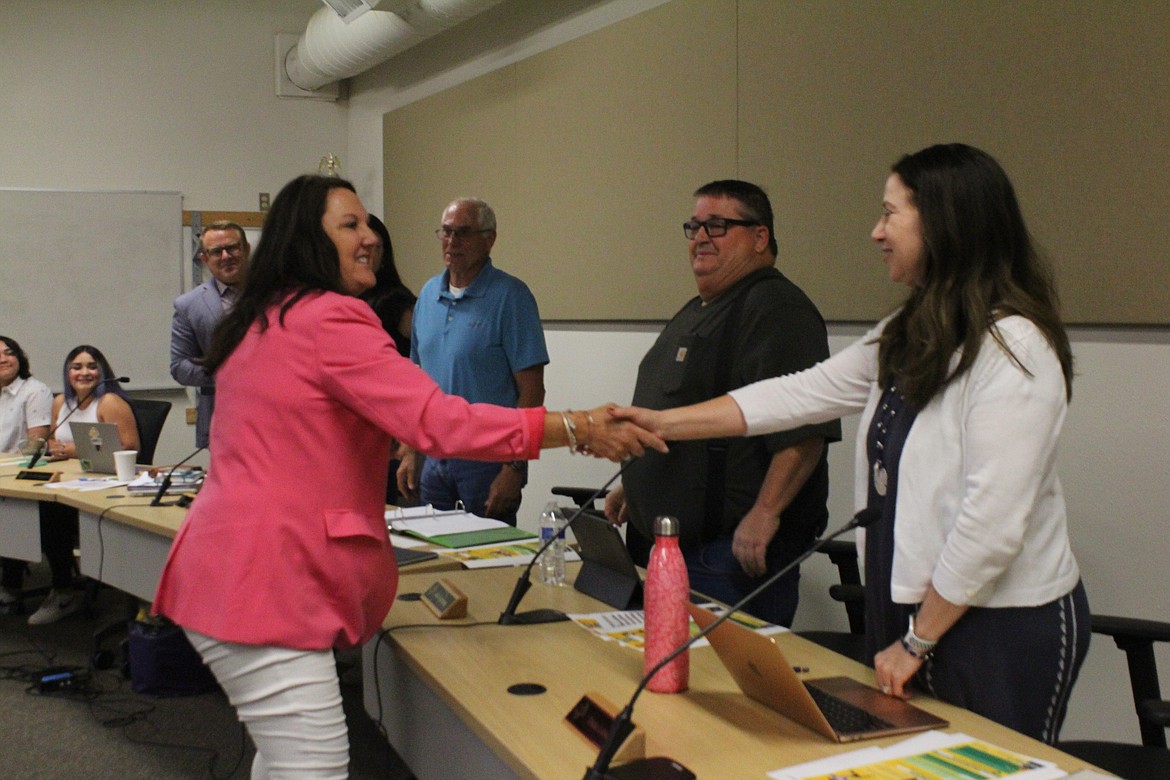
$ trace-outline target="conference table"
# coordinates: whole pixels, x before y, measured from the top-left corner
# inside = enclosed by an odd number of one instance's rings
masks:
[[[51,487],[40,481],[15,479],[22,467],[18,465],[0,466],[0,555],[34,561],[41,559],[38,502],[56,502],[78,509],[80,568],[82,574],[148,601],[152,599],[172,541],[187,511],[177,506],[151,506],[152,495],[129,494],[123,485],[95,490],[77,490]],[[58,472],[62,482],[96,475],[85,475],[77,459],[48,463],[35,470]],[[176,497],[168,495],[167,502],[173,502]]]
[[[496,623],[521,570],[515,567],[465,571],[449,560],[442,559],[402,569],[397,599],[380,633],[362,650],[366,711],[385,728],[391,743],[420,780],[454,778],[580,778],[596,756],[595,748],[566,724],[565,717],[587,693],[621,708],[633,693],[642,675],[642,654],[600,639],[573,623],[501,626]],[[762,778],[772,770],[854,748],[834,744],[741,694],[710,648],[692,649],[689,691],[671,695],[643,693],[634,712],[634,720],[644,734],[647,756],[664,755],[679,761],[701,778]],[[38,501],[59,502],[79,509],[82,574],[151,601],[169,548],[187,511],[177,506],[150,507],[152,496],[129,495],[123,486],[83,491],[48,487],[36,481],[14,479],[19,467],[0,465],[0,555],[29,560],[40,560]],[[961,709],[921,696],[916,704],[949,720],[952,729],[1020,753],[1049,760],[1070,772],[1087,767],[1082,761]],[[793,665],[808,669],[807,678],[845,674],[872,684],[872,670],[787,632],[776,640]],[[571,588],[534,584],[519,609],[548,608],[575,613],[608,612],[611,608]],[[441,577],[469,596],[468,617],[441,621],[423,603],[402,598],[427,591]],[[63,481],[83,477],[78,461],[63,461],[39,470],[60,471]],[[544,691],[529,696],[508,692],[533,683]],[[580,564],[568,564],[569,577]]]
[[[153,601],[158,581],[174,538],[186,515],[187,509],[174,505],[177,496],[168,495],[161,506],[152,506],[153,495],[131,494],[122,486],[91,490],[77,490],[51,487],[40,481],[16,479],[16,475],[25,468],[21,465],[1,465],[0,470],[0,555],[37,562],[41,557],[38,502],[57,502],[77,509],[79,516],[79,561],[82,574],[131,594],[145,601]],[[103,475],[86,475],[76,459],[50,463],[35,470],[58,472],[60,481],[67,482],[90,476],[101,479]],[[458,568],[458,564],[440,558],[414,565],[422,572]]]
[[[385,728],[391,743],[420,780],[460,777],[490,779],[579,780],[596,757],[596,749],[566,723],[566,717],[586,693],[595,693],[619,709],[627,703],[642,677],[642,653],[601,639],[572,622],[525,626],[496,624],[521,570],[507,568],[448,572],[402,573],[398,598],[384,624],[387,633],[367,644],[363,655],[366,711]],[[682,694],[643,693],[634,708],[633,721],[645,732],[646,756],[666,756],[682,763],[700,778],[763,778],[771,771],[871,743],[835,744],[743,695],[709,646],[690,650],[690,688]],[[950,728],[1021,754],[1053,761],[1070,773],[1088,766],[1084,762],[967,711],[926,697],[917,697],[914,703],[950,721]],[[775,637],[785,656],[809,678],[845,675],[873,684],[873,670],[790,633]],[[605,612],[613,609],[571,588],[534,584],[518,609],[549,608],[575,613]],[[442,577],[469,597],[467,618],[440,620],[422,602],[402,600],[403,595],[423,593]],[[544,693],[517,696],[508,689],[530,682],[544,687]],[[888,745],[902,738],[873,740],[873,744]]]

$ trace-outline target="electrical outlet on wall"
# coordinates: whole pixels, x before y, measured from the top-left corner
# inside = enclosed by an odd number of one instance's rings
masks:
[[[259,195],[259,211],[267,211],[270,206],[270,193],[266,192],[261,192]]]

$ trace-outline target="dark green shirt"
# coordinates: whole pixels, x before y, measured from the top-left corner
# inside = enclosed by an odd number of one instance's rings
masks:
[[[829,357],[824,319],[805,294],[773,267],[752,273],[707,306],[698,297],[688,302],[668,324],[640,364],[633,404],[655,409],[666,409],[703,401],[752,382],[801,370]],[[729,440],[722,510],[717,517],[706,517],[708,466],[707,442],[671,442],[669,455],[650,451],[630,464],[622,478],[633,522],[642,534],[652,539],[653,518],[664,513],[680,519],[680,542],[685,552],[722,535],[730,535],[755,501],[774,454],[812,436],[821,436],[828,442],[841,440],[840,422],[835,421],[770,435]],[[781,525],[770,550],[780,547],[794,558],[823,530],[827,521],[828,466],[824,455],[819,465],[781,516]],[[727,387],[716,387],[718,355],[725,342],[731,346]],[[730,312],[742,296],[736,331],[727,342],[722,335]]]

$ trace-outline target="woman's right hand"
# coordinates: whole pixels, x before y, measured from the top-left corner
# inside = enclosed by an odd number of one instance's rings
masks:
[[[635,406],[619,407],[611,406],[607,408],[608,416],[614,419],[628,421],[657,436],[662,437],[663,427],[662,412]]]
[[[617,419],[609,413],[614,404],[607,404],[586,412],[571,413],[579,416],[583,414],[587,420],[584,426],[577,425],[577,434],[581,450],[598,457],[603,457],[616,462],[631,456],[642,456],[648,448],[664,453],[668,451],[666,443],[658,436],[631,422]]]

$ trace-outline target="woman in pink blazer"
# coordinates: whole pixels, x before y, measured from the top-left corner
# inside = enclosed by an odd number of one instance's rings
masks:
[[[395,597],[397,572],[383,517],[390,438],[437,456],[505,460],[536,458],[541,447],[573,445],[614,460],[642,453],[645,446],[665,449],[661,440],[627,423],[616,423],[602,410],[560,413],[474,404],[443,394],[423,372],[399,354],[370,307],[355,297],[375,283],[371,259],[377,240],[351,184],[336,178],[302,176],[288,184],[274,201],[239,300],[218,328],[206,364],[217,380],[217,407],[211,430],[211,458],[207,480],[175,540],[157,592],[154,610],[182,626],[229,696],[258,748],[252,776],[346,777],[348,741],[332,649],[358,646],[376,634]]]

